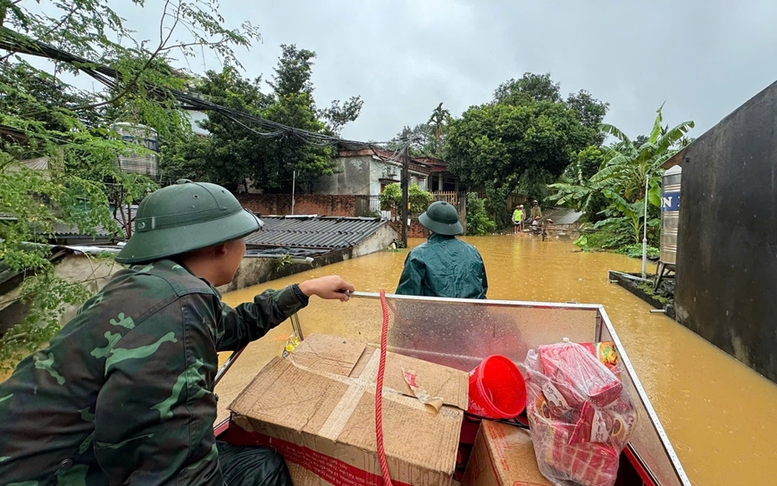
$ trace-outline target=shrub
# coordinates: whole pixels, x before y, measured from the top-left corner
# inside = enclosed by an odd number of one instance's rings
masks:
[[[412,184],[408,190],[408,198],[410,205],[410,213],[423,213],[433,201],[433,195],[429,192],[422,189],[416,184]],[[399,183],[393,183],[386,186],[379,197],[380,202],[380,206],[382,210],[400,209],[402,200],[402,191]]]
[[[615,250],[616,253],[623,254],[633,258],[642,258],[642,244],[629,244],[621,247]],[[652,246],[647,246],[647,256],[650,258],[658,258],[661,251],[657,248]]]
[[[467,235],[485,235],[493,232],[496,228],[496,223],[487,216],[485,205],[486,200],[478,197],[477,193],[472,192],[467,194]]]

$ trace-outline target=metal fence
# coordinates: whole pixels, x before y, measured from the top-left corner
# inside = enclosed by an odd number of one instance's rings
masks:
[[[357,195],[355,199],[355,216],[360,217],[381,217],[384,219],[392,219],[392,211],[383,211],[380,207],[380,196],[376,195]]]
[[[444,201],[455,206],[457,206],[459,198],[459,193],[452,191],[448,192],[442,191],[432,193],[435,201]]]

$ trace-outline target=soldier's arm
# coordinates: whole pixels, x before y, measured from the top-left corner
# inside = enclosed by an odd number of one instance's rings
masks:
[[[263,336],[271,329],[279,325],[293,314],[308,304],[308,298],[296,284],[277,291],[270,289],[255,296],[253,302],[240,304],[234,309],[222,302],[221,307],[222,311],[217,333],[217,351],[229,351],[238,349],[246,344]]]
[[[92,353],[96,357],[101,355],[105,373],[105,382],[98,395],[94,413],[94,434],[92,440],[96,457],[110,484],[139,485],[191,484],[222,486],[223,480],[218,465],[213,426],[216,414],[216,400],[208,385],[215,375],[217,363],[210,326],[214,326],[218,307],[213,307],[212,296],[193,294],[181,298],[140,322],[134,322],[131,330],[102,353]]]
[[[336,274],[309,280],[289,286],[279,291],[267,290],[256,296],[253,303],[241,304],[233,309],[223,303],[220,304],[222,310],[216,331],[217,351],[226,351],[238,349],[248,343],[263,336],[266,332],[275,327],[299,310],[307,305],[309,297],[315,295],[322,299],[347,301],[354,287]]]

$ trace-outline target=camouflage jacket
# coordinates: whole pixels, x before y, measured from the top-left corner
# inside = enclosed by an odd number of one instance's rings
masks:
[[[218,364],[217,351],[233,350],[260,337],[308,303],[305,296],[291,287],[278,291],[268,290],[256,296],[253,303],[242,304],[234,309],[221,302],[219,293],[209,284],[170,260],[162,260],[146,265],[138,265],[117,273],[103,290],[85,303],[78,314],[50,342],[50,346],[24,359],[8,380],[0,384],[0,485],[46,486],[51,485],[223,485],[213,431],[217,401],[213,390]]]

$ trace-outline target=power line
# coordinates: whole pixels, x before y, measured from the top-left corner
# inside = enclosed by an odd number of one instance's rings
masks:
[[[378,149],[382,149],[388,142],[365,142],[345,139],[289,126],[238,110],[229,108],[172,88],[164,88],[145,82],[145,89],[162,97],[171,96],[179,102],[183,110],[194,111],[210,111],[219,113],[256,135],[267,138],[275,138],[283,136],[293,136],[311,145],[322,146],[334,146],[349,150],[358,150],[370,148],[374,153]],[[12,52],[36,56],[67,63],[93,78],[110,89],[117,89],[119,85],[118,80],[121,73],[113,68],[93,62],[42,42],[34,40],[6,28],[0,27],[0,49]],[[256,126],[256,128],[247,125],[244,121]]]

